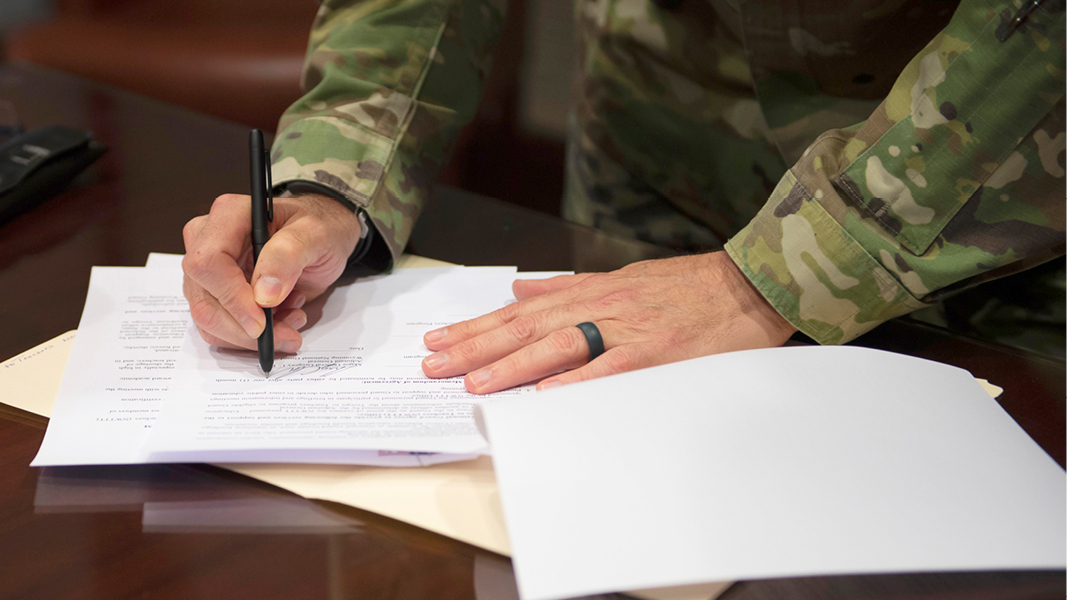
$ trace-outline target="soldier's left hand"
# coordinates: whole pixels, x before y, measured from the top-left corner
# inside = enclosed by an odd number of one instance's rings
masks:
[[[748,281],[724,251],[708,254],[640,262],[609,273],[570,275],[544,280],[517,280],[512,287],[518,302],[484,316],[429,332],[423,337],[427,347],[435,352],[422,361],[423,371],[430,377],[448,377],[465,374],[465,386],[471,393],[488,393],[539,380],[539,389],[716,353],[782,345],[796,329],[780,316]],[[601,332],[605,352],[590,362],[590,349],[584,333],[575,325],[591,321]]]

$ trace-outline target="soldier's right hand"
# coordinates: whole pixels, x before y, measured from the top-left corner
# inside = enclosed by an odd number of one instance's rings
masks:
[[[275,349],[286,354],[296,352],[303,342],[299,330],[308,321],[302,306],[322,293],[340,276],[361,235],[360,223],[354,213],[332,198],[310,195],[273,199],[274,219],[270,227],[271,237],[261,252],[258,263],[253,267],[251,236],[251,201],[249,196],[226,194],[215,199],[208,215],[197,217],[188,222],[183,231],[186,253],[182,263],[184,273],[183,292],[189,304],[192,317],[203,339],[212,345],[254,350],[265,323],[263,307],[275,307],[274,320]]]

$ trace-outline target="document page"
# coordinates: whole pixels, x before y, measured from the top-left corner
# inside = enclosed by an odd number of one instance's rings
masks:
[[[223,350],[209,346],[190,330],[178,359],[174,391],[148,445],[151,461],[186,462],[361,462],[370,455],[386,459],[398,453],[442,453],[471,457],[488,449],[471,416],[476,397],[465,390],[462,378],[435,380],[423,375],[420,362],[429,352],[421,341],[425,331],[490,312],[512,300],[511,287],[515,269],[446,267],[409,270],[336,287],[320,305],[308,308],[310,323],[300,353],[290,356],[279,355],[269,377],[263,376],[255,353]],[[524,394],[528,387],[499,393],[503,396]]]
[[[84,311],[59,389],[44,440],[31,466],[107,464],[127,464],[143,462],[140,450],[158,413],[163,398],[170,386],[177,356],[190,323],[187,304],[182,294],[180,271],[131,267],[93,267]]]
[[[421,341],[426,331],[487,313],[513,301],[511,285],[516,276],[514,267],[430,267],[340,284],[304,308],[309,318],[301,351],[292,356],[279,355],[269,379],[260,370],[255,352],[215,349],[201,340],[188,315],[178,258],[163,256],[150,268],[94,267],[81,325],[72,347],[45,439],[32,465],[47,466],[168,462],[303,462],[398,466],[418,466],[468,458],[486,452],[486,444],[473,422],[472,409],[476,397],[465,391],[461,379],[431,380],[421,372],[421,361],[429,352]],[[520,388],[497,395],[521,395],[533,388]],[[529,278],[548,277],[556,273],[529,274]]]

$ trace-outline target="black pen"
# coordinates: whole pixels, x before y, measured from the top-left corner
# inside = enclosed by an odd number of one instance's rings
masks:
[[[258,129],[253,129],[249,136],[249,147],[251,178],[252,227],[253,265],[258,262],[259,254],[269,238],[269,224],[273,219],[273,202],[267,152],[264,146],[263,133]],[[258,351],[260,366],[265,374],[269,376],[274,360],[273,321],[271,308],[263,308],[265,316],[265,327],[258,339]]]

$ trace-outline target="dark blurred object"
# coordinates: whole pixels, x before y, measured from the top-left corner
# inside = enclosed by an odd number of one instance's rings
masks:
[[[4,100],[0,100],[0,144],[4,143],[13,137],[24,132],[24,128],[19,117],[16,109],[10,101]]]
[[[31,25],[7,35],[5,53],[9,60],[34,62],[268,131],[274,131],[280,114],[300,96],[299,79],[310,27],[319,4],[311,0],[56,0],[56,19]]]
[[[106,147],[93,140],[91,133],[63,126],[47,126],[14,136],[0,147],[0,223],[6,222],[64,190],[72,180],[106,151]]]

